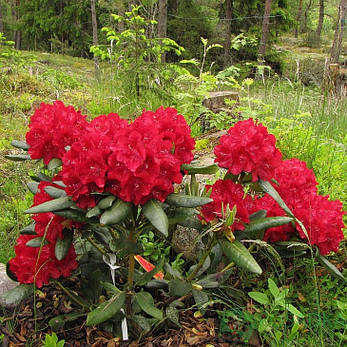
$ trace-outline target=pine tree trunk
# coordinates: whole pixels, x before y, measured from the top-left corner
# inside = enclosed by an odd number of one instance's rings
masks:
[[[336,22],[334,38],[333,43],[331,49],[330,62],[337,63],[338,63],[339,58],[341,51],[344,26],[345,16],[346,18],[347,5],[346,0],[341,0],[339,7],[338,16],[337,22]]]
[[[233,0],[226,0],[225,3],[225,17],[226,21],[225,30],[224,51],[223,68],[225,69],[232,64],[232,60],[230,52],[231,48],[231,30],[232,26],[231,22],[233,9]]]
[[[15,48],[19,50],[21,46],[21,33],[18,29],[19,16],[19,12],[20,0],[13,0],[11,3],[12,21],[13,19],[15,30],[14,28],[13,40],[15,43]]]
[[[319,3],[319,19],[317,28],[316,33],[318,37],[319,41],[320,39],[321,33],[323,25],[324,17],[324,0],[320,0]]]
[[[91,0],[91,13],[92,21],[93,41],[93,45],[98,45],[98,41],[97,24],[96,12],[95,5],[95,0]],[[100,80],[100,73],[99,64],[99,60],[97,56],[94,56],[95,75],[98,81]]]
[[[4,33],[4,26],[3,21],[2,8],[2,4],[1,0],[0,1],[0,33]]]
[[[298,38],[298,34],[300,25],[300,21],[302,14],[302,6],[303,0],[299,0],[298,10],[296,18],[296,22],[297,22],[295,27],[294,34],[296,38]]]
[[[168,4],[168,0],[159,0],[158,5],[159,3],[158,18],[158,37],[162,39],[167,37],[167,16]],[[161,56],[161,62],[164,63],[166,62],[166,53],[164,52]]]
[[[268,37],[271,8],[272,0],[265,0],[265,7],[263,20],[262,27],[262,33],[259,47],[258,56],[258,60],[260,63],[264,63],[265,57],[266,45]]]

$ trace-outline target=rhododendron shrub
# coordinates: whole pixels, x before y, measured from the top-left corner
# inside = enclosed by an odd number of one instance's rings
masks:
[[[122,312],[117,319],[135,320],[134,311],[142,320],[147,317],[139,315],[139,310],[152,317],[150,324],[162,322],[164,312],[155,305],[148,287],[167,291],[166,295],[183,296],[197,289],[214,288],[223,282],[232,272],[212,273],[211,252],[215,258],[217,243],[223,261],[257,274],[262,274],[262,269],[246,245],[249,241],[258,245],[270,241],[280,254],[284,246],[288,252],[299,245],[311,251],[317,247],[316,257],[338,251],[339,244],[343,238],[342,203],[317,194],[317,180],[306,164],[298,159],[284,160],[276,145],[276,139],[262,124],[252,119],[236,122],[220,140],[214,151],[216,164],[204,166],[193,160],[194,141],[184,117],[174,109],[161,107],[155,111],[145,111],[131,123],[114,113],[99,116],[90,121],[72,107],[57,101],[53,105],[41,104],[32,117],[25,143],[14,141],[13,146],[27,150],[31,159],[43,159],[43,169],[28,186],[35,195],[33,205],[24,212],[32,214],[33,224],[23,229],[15,247],[16,256],[9,261],[9,274],[23,284],[33,284],[39,287],[73,274],[81,276],[85,283],[96,281],[95,276],[109,267],[109,272],[104,274],[95,293],[114,294],[101,305],[98,297],[80,300],[72,295],[72,300],[88,311],[86,325],[95,325],[116,317],[116,313]],[[164,258],[155,265],[151,264],[140,255],[145,251],[139,241],[141,235],[151,230],[172,245],[171,233],[177,225],[198,230],[202,244],[202,257],[187,261],[186,275],[177,273]],[[199,184],[196,174],[214,174],[220,171],[219,179],[204,187]],[[147,273],[136,272],[135,258]],[[27,159],[27,155],[7,156],[16,160]],[[328,265],[337,275],[342,276],[333,265]]]

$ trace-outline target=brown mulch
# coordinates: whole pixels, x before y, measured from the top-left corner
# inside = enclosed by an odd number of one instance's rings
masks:
[[[245,328],[237,322],[230,318],[228,325],[232,332],[227,334],[219,334],[219,321],[214,309],[202,315],[194,315],[194,310],[180,311],[180,327],[169,325],[144,336],[139,341],[122,342],[119,337],[115,337],[111,333],[101,330],[96,327],[85,327],[85,316],[74,321],[65,323],[64,328],[56,332],[59,339],[65,339],[65,347],[103,347],[121,347],[125,346],[134,347],[177,347],[202,346],[206,347],[249,346],[261,346],[257,335],[252,336],[249,342],[245,343],[242,338]],[[50,285],[36,292],[35,304],[37,309],[34,310],[33,297],[28,299],[12,312],[2,312],[0,323],[0,335],[4,335],[2,347],[42,346],[46,333],[51,334],[52,330],[48,324],[49,320],[59,315],[76,312],[76,308],[69,298],[57,287]]]

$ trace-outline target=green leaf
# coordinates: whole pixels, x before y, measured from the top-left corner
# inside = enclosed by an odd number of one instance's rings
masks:
[[[294,315],[300,318],[304,318],[304,315],[296,308],[291,304],[287,305],[286,306],[286,307],[290,313],[291,312]]]
[[[118,253],[122,253],[119,256],[122,254],[126,256],[129,254],[142,254],[144,251],[143,246],[139,243],[125,239],[121,238],[116,240],[111,241],[110,246],[111,249]]]
[[[181,170],[183,171],[187,171],[189,175],[190,174],[216,174],[219,169],[217,165],[215,164],[205,166],[190,164],[184,164],[181,166]]]
[[[164,319],[163,318],[163,314],[161,310],[157,309],[154,305],[154,300],[150,293],[142,291],[135,294],[135,299],[143,311],[149,315],[160,320]]]
[[[86,217],[88,218],[92,218],[92,217],[100,215],[102,211],[99,207],[100,206],[96,206],[94,207],[87,212]]]
[[[54,215],[55,214],[64,218],[67,219],[78,222],[86,222],[90,221],[86,218],[84,213],[80,211],[71,209],[62,209],[64,210],[54,211]]]
[[[88,326],[95,325],[99,324],[109,319],[115,315],[123,306],[125,302],[126,294],[127,293],[121,292],[117,294],[116,294],[109,300],[105,302],[100,305],[95,309],[88,314],[87,317],[86,325]]]
[[[49,244],[49,242],[45,239],[42,237],[38,237],[27,241],[26,246],[31,247],[39,247]]]
[[[252,299],[261,304],[266,305],[270,303],[269,299],[266,294],[259,292],[249,292],[248,294]]]
[[[1,295],[4,304],[9,306],[16,305],[16,306],[20,304],[20,302],[29,296],[33,294],[34,285],[32,284],[21,284],[16,287],[6,292]]]
[[[159,202],[153,199],[150,199],[143,207],[143,212],[146,217],[155,228],[158,229],[166,238],[168,235],[168,227],[169,225],[168,218],[161,206]]]
[[[316,257],[320,263],[330,271],[333,275],[342,279],[346,281],[346,279],[340,271],[330,262],[323,256],[319,254],[317,254]]]
[[[22,149],[26,151],[29,150],[30,146],[24,141],[13,140],[11,143],[12,146],[17,148]]]
[[[43,203],[30,208],[23,212],[28,214],[31,213],[33,214],[36,213],[51,212],[60,210],[65,209],[70,207],[75,204],[74,203],[69,197],[63,197],[51,200],[50,200]]]
[[[166,313],[166,317],[173,323],[179,327],[181,326],[179,322],[179,312],[177,308],[173,306],[170,305],[170,306],[166,308],[165,313]]]
[[[261,274],[262,270],[251,254],[248,250],[240,241],[236,240],[232,243],[225,239],[219,241],[224,253],[229,260],[229,261],[233,262],[238,266],[249,271],[257,274]]]
[[[154,279],[150,281],[145,285],[147,289],[167,289],[168,287],[168,282],[166,280],[162,280]]]
[[[288,207],[280,196],[276,189],[272,186],[270,182],[259,179],[259,181],[258,182],[263,191],[271,196],[287,214],[292,217],[295,218],[294,214],[292,212]]]
[[[117,294],[122,292],[115,286],[111,283],[107,282],[100,282],[100,283],[105,290],[113,294]]]
[[[48,164],[47,168],[49,169],[47,170],[53,170],[61,166],[62,165],[62,161],[61,160],[57,158],[53,158]]]
[[[85,313],[69,313],[71,314],[59,315],[49,320],[48,324],[52,329],[53,331],[57,331],[61,330],[64,326],[66,322],[69,322],[74,321],[83,316],[85,316]]]
[[[106,209],[112,206],[113,202],[116,198],[115,196],[111,195],[109,196],[108,196],[99,201],[98,205],[97,206],[101,209]]]
[[[125,218],[131,213],[131,205],[129,202],[125,202],[119,199],[113,203],[112,207],[106,210],[100,217],[100,224],[110,225],[111,224],[116,224],[120,222]]]
[[[58,198],[66,196],[66,192],[62,189],[57,188],[52,186],[48,186],[44,188],[44,191],[53,198]]]
[[[63,233],[63,239],[57,237],[55,248],[55,256],[59,262],[60,261],[63,260],[66,256],[71,246],[73,238],[73,231],[64,228]]]
[[[279,296],[280,292],[280,291],[275,282],[270,278],[268,278],[268,286],[270,291],[274,298],[277,298]]]
[[[32,194],[36,194],[38,191],[38,187],[39,183],[37,182],[33,182],[35,181],[27,183],[28,188],[29,190]]]
[[[35,228],[35,223],[33,223],[29,225],[22,229],[21,228],[20,234],[23,235],[36,235]]]
[[[174,279],[170,281],[169,282],[169,289],[170,295],[175,296],[181,297],[185,295],[186,295],[192,291],[192,284],[178,279]]]
[[[198,307],[203,305],[207,303],[209,301],[209,297],[208,296],[204,291],[196,290],[193,289],[192,292],[195,303],[199,306]]]
[[[214,200],[207,197],[193,196],[174,193],[168,196],[165,202],[169,204],[170,205],[172,205],[180,207],[185,207],[189,208],[201,206],[213,201]]]
[[[267,214],[267,211],[265,210],[260,210],[258,211],[249,216],[251,222],[257,219],[261,218],[265,218]]]
[[[31,160],[31,159],[30,155],[24,154],[19,154],[15,155],[5,155],[5,159],[6,158],[13,161],[22,161]]]
[[[284,217],[276,217],[260,218],[250,222],[245,228],[244,231],[248,234],[255,234],[258,232],[263,231],[270,228],[287,224],[293,221],[293,217],[282,216]]]

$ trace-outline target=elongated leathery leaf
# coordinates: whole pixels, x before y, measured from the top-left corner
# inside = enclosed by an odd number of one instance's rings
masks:
[[[100,224],[104,224],[107,225],[119,223],[121,221],[131,212],[131,204],[127,202],[125,202],[119,199],[120,200],[115,201],[112,206],[103,213],[100,218]]]
[[[98,206],[94,206],[96,207],[91,208],[86,215],[87,218],[92,218],[92,217],[100,215],[102,211]]]
[[[22,161],[31,160],[31,159],[30,155],[24,154],[19,154],[15,155],[5,155],[5,159],[6,158],[13,161]]]
[[[27,184],[29,190],[32,194],[36,194],[38,191],[38,187],[39,183],[37,182],[33,181],[28,183]]]
[[[207,197],[193,196],[174,193],[168,196],[165,202],[171,205],[177,206],[180,207],[187,207],[189,208],[201,206],[213,201],[213,200]]]
[[[26,151],[29,150],[30,146],[24,141],[13,140],[11,143],[12,146],[17,148],[22,149]]]
[[[261,187],[265,193],[269,194],[279,205],[288,215],[295,218],[292,212],[285,203],[277,191],[271,184],[270,182],[259,179],[259,181],[258,182]]]
[[[251,254],[245,246],[240,242],[236,240],[232,243],[225,239],[219,241],[224,253],[229,260],[244,269],[257,274],[261,274],[262,270]]]
[[[67,219],[78,222],[85,222],[89,221],[85,216],[85,214],[81,211],[76,210],[72,209],[62,209],[64,210],[54,211],[54,215],[55,214],[64,218]]]
[[[116,198],[115,196],[111,195],[109,196],[108,196],[99,201],[98,205],[97,206],[101,209],[106,209],[112,206],[113,202]]]
[[[316,257],[320,263],[324,266],[335,276],[345,280],[346,282],[346,279],[340,271],[330,262],[323,256],[318,254]]]
[[[44,188],[45,192],[53,198],[57,198],[66,196],[66,192],[62,189],[57,188],[52,186],[48,186]]]
[[[60,210],[65,209],[70,207],[75,203],[68,197],[63,197],[59,198],[47,201],[39,205],[37,205],[26,210],[24,213],[34,213],[51,212]]]
[[[36,234],[35,229],[35,223],[33,223],[29,225],[22,229],[20,232],[21,235],[27,234],[28,235],[34,235]]]
[[[158,201],[151,199],[143,206],[143,212],[146,217],[155,228],[158,229],[166,238],[168,235],[168,227],[169,225],[168,218]]]
[[[293,217],[283,216],[278,216],[280,217],[275,217],[261,218],[251,221],[245,228],[244,232],[249,238],[252,236],[256,236],[253,238],[263,238],[263,233],[260,232],[264,231],[270,228],[287,224],[293,221]]]
[[[88,314],[86,324],[87,326],[96,325],[101,323],[109,319],[115,315],[123,306],[125,301],[126,295],[126,293],[122,292],[115,294],[111,299],[105,302],[100,305],[95,309]]]
[[[45,239],[41,237],[37,237],[37,238],[32,239],[28,241],[27,240],[26,246],[31,247],[41,247],[42,244],[43,246],[48,244],[49,242]]]
[[[190,164],[184,164],[181,166],[181,170],[189,172],[187,173],[190,174],[215,174],[218,170],[218,166],[215,164],[205,166]]]
[[[160,310],[154,306],[154,300],[150,293],[142,291],[138,292],[135,296],[135,298],[137,302],[143,311],[151,316],[160,320],[163,318],[163,314],[161,310]]]
[[[65,229],[63,231],[63,239],[57,237],[55,248],[55,254],[56,258],[60,261],[64,259],[68,252],[71,246],[73,238],[73,231]]]

